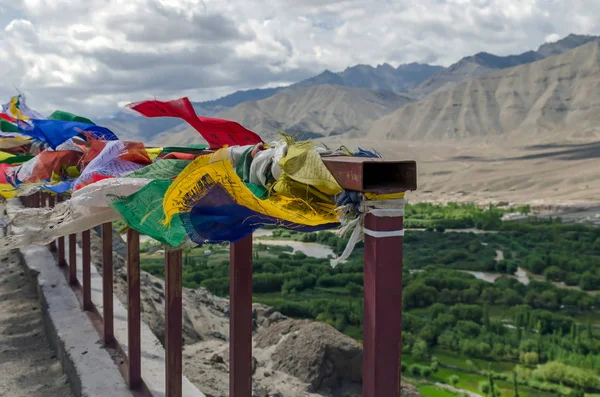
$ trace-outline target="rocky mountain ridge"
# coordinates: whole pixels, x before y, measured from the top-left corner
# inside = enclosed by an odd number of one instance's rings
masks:
[[[512,139],[529,139],[533,137],[554,134],[563,139],[600,136],[600,41],[593,41],[565,53],[500,71],[484,76],[441,88],[420,101],[408,104],[372,123],[368,136],[373,139],[411,140],[432,139],[460,139],[511,134]]]
[[[471,79],[485,76],[499,70],[513,67],[538,61],[550,56],[559,55],[586,44],[592,41],[598,41],[600,37],[596,36],[578,35],[572,34],[554,43],[546,43],[540,46],[537,51],[528,51],[517,55],[499,56],[485,52],[480,52],[474,55],[465,57],[456,63],[443,70],[433,74],[431,77],[414,89],[411,93],[415,98],[420,99],[447,85],[456,84]]]

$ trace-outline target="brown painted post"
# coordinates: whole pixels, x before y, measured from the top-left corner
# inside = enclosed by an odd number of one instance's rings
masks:
[[[166,397],[182,397],[182,250],[175,250],[165,252],[165,343],[166,365]]]
[[[60,267],[64,267],[66,266],[65,253],[65,238],[63,237],[59,237],[58,240],[58,266]],[[57,196],[55,201],[59,204],[62,200],[61,196]]]
[[[82,271],[83,305],[83,310],[89,311],[93,309],[93,305],[91,297],[91,257],[90,234],[90,230],[82,231]]]
[[[129,378],[129,385],[131,389],[138,389],[141,385],[141,340],[140,285],[140,265],[139,242],[139,233],[133,229],[129,229],[127,233],[127,242],[128,258],[127,262],[128,278],[128,358],[129,366],[128,370]]]
[[[54,208],[55,206],[55,196],[50,194],[48,196],[48,205],[50,208]],[[57,250],[57,248],[56,241],[51,241],[48,246],[51,252],[56,252]]]
[[[400,357],[402,290],[402,271],[403,217],[379,217],[368,213],[365,219],[364,258],[364,308],[363,331],[363,397],[399,397],[399,371]],[[367,231],[380,232],[391,232],[386,235],[373,237]]]
[[[69,284],[77,284],[76,264],[76,248],[77,244],[76,239],[76,234],[70,234],[69,237]]]
[[[230,357],[230,397],[248,397],[252,395],[252,268],[252,234],[230,245]]]
[[[113,263],[112,240],[112,223],[108,222],[103,224],[102,225],[102,243],[103,247],[102,254],[103,302],[104,343],[108,345],[114,342],[113,295]]]

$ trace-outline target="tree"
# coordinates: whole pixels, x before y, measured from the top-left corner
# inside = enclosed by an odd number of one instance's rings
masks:
[[[561,281],[563,276],[563,271],[557,266],[551,266],[547,268],[546,268],[543,273],[546,278],[547,279],[553,281]]]
[[[359,285],[353,282],[351,282],[347,284],[346,287],[351,296],[358,296],[363,293],[363,288]]]
[[[560,307],[558,298],[557,294],[553,291],[548,290],[543,292],[542,293],[539,297],[538,301],[541,306],[546,309],[551,310],[556,310]]]
[[[479,293],[477,289],[473,288],[469,288],[469,289],[463,291],[462,294],[462,298],[463,302],[468,304],[472,304],[476,302],[479,296]]]
[[[517,376],[516,371],[513,371],[513,381],[514,397],[519,397],[518,388]]]
[[[539,363],[539,356],[537,352],[526,352],[521,354],[521,361],[525,364],[529,366],[531,366],[535,365]]]
[[[438,291],[434,288],[426,285],[420,282],[416,282],[410,284],[404,288],[402,295],[403,295],[403,304],[404,308],[409,309],[414,308],[427,307],[436,302],[438,297]]]
[[[542,258],[534,254],[529,254],[525,260],[525,264],[529,270],[536,274],[542,274],[546,266],[546,264]]]
[[[483,324],[487,331],[490,331],[490,323],[489,308],[487,303],[485,303],[483,309]]]
[[[490,388],[489,382],[485,381],[483,381],[479,383],[479,390],[484,394],[487,396],[489,396]]]
[[[414,344],[411,351],[414,356],[418,359],[421,360],[425,359],[428,355],[428,348],[427,344],[424,340],[420,339],[418,339]]]
[[[421,368],[421,366],[414,364],[409,367],[409,371],[412,375],[416,377],[420,377],[422,373]]]
[[[482,299],[486,302],[492,304],[494,304],[496,301],[501,295],[496,288],[491,287],[487,287],[482,291],[481,295],[481,299]]]
[[[585,397],[585,393],[584,392],[581,388],[575,388],[577,389],[572,389],[568,396],[569,397]]]
[[[431,368],[427,366],[423,366],[421,370],[422,376],[426,378],[432,375],[432,371],[433,372]]]
[[[489,393],[490,397],[496,397],[500,396],[500,393],[496,386],[495,386],[493,378],[492,373],[490,370],[488,373],[489,391]]]
[[[600,277],[598,277],[591,273],[590,271],[586,271],[581,275],[580,282],[580,288],[584,290],[594,290],[598,288],[596,287],[600,287]]]
[[[460,380],[460,379],[457,375],[453,374],[455,375],[451,375],[448,380],[451,385],[455,387],[456,387]]]

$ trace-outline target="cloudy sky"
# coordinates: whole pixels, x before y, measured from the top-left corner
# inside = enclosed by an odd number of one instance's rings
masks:
[[[0,99],[4,102],[19,89],[28,95],[28,105],[42,112],[50,112],[58,108],[90,116],[100,116],[114,111],[119,104],[155,97],[165,99],[188,96],[194,100],[211,99],[242,89],[285,84],[309,77],[326,69],[337,71],[359,63],[374,65],[387,62],[393,65],[414,62],[448,65],[465,56],[482,50],[503,55],[534,49],[546,40],[555,40],[570,33],[600,34],[600,1],[595,0],[200,0],[0,0],[0,65],[3,76],[0,82]]]

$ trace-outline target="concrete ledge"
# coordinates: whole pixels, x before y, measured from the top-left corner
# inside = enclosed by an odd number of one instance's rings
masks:
[[[78,299],[58,267],[53,256],[46,247],[30,246],[21,250],[22,264],[28,269],[32,279],[37,282],[38,296],[41,302],[47,334],[60,360],[64,371],[67,375],[74,395],[84,397],[104,397],[108,396],[125,397],[132,396],[119,371],[109,354],[103,347],[96,331],[86,313],[81,310]]]
[[[142,377],[152,396],[157,397],[164,397],[166,388],[166,379],[165,352],[163,346],[147,324],[141,321],[141,363]],[[128,354],[127,313],[127,308],[114,296],[113,301],[114,323],[114,331],[115,337],[121,346],[124,352]],[[92,301],[99,313],[103,313],[102,284],[102,277],[99,273],[95,264],[92,261],[91,270],[91,293]],[[183,397],[206,397],[183,375],[182,384],[182,393]],[[77,266],[77,279],[82,281],[82,252],[80,247],[76,245]],[[67,238],[65,241],[65,252],[69,252],[69,243]]]
[[[93,397],[111,397],[132,396],[116,364],[104,348],[97,332],[86,313],[82,311],[80,302],[58,266],[53,255],[46,246],[29,246],[20,250],[23,259],[22,264],[36,277],[39,297],[42,303],[45,321],[49,337],[58,355],[76,396]],[[146,324],[141,322],[141,351],[142,377],[153,397],[164,397],[166,385],[165,352],[160,342]],[[113,301],[115,338],[121,346],[124,352],[128,352],[127,339],[127,308],[114,296]],[[102,286],[102,277],[92,262],[91,271],[91,289],[92,301],[101,315],[103,311]],[[183,375],[183,397],[206,397]],[[22,208],[17,200],[10,200],[5,208],[9,216]],[[82,280],[82,250],[77,245],[77,279]],[[65,237],[65,254],[69,252],[69,240]],[[13,227],[17,232],[19,227]]]

